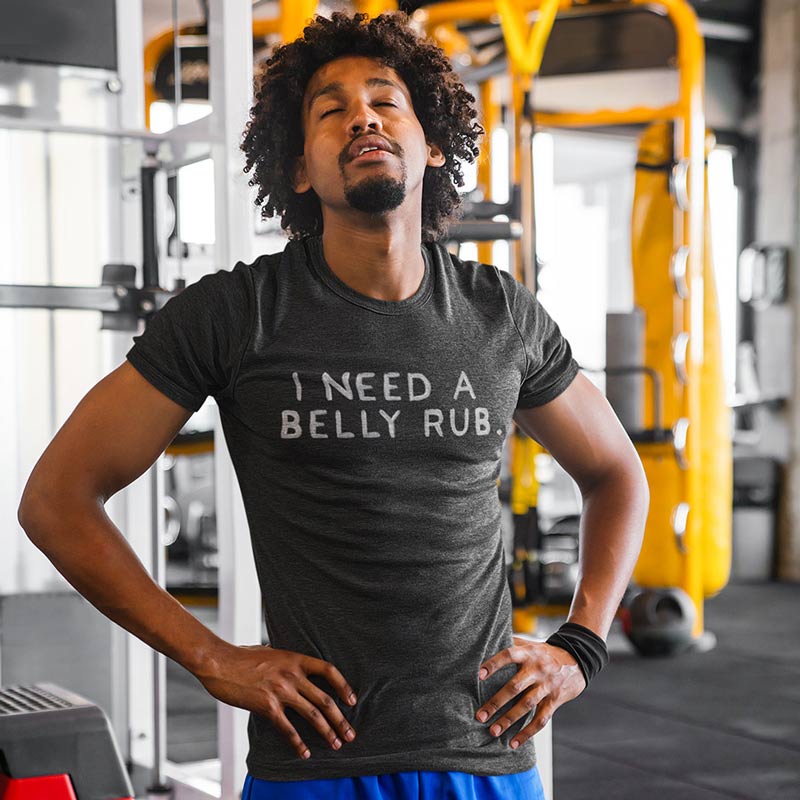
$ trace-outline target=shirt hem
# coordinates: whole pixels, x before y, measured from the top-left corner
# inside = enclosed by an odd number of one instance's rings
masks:
[[[199,400],[191,395],[165,376],[148,361],[135,346],[126,354],[126,358],[153,386],[170,399],[187,409],[196,413],[205,401],[205,398]]]
[[[516,408],[531,408],[540,406],[554,399],[566,389],[576,376],[580,368],[577,362],[573,358],[566,370],[556,383],[552,385],[546,390],[530,397],[522,398],[517,403]]]
[[[536,750],[532,747],[533,741],[529,740],[519,751],[499,756],[466,760],[462,757],[430,752],[411,753],[400,756],[378,756],[318,761],[315,765],[313,753],[309,760],[304,761],[297,756],[296,763],[284,762],[278,765],[261,764],[250,758],[246,759],[248,771],[253,778],[276,781],[298,781],[378,775],[410,771],[428,771],[460,772],[485,776],[497,776],[525,772],[537,765]]]

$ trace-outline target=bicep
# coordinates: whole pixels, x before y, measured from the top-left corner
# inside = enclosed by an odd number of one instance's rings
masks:
[[[566,389],[551,401],[536,407],[515,409],[514,419],[523,431],[542,445],[573,478],[583,493],[616,470],[639,472],[643,478],[641,461],[628,435],[605,397],[584,374],[579,372]]]
[[[144,378],[131,364],[126,361],[95,385],[84,397],[57,433],[33,469],[24,492],[21,507],[25,505],[26,498],[68,497],[76,494],[104,501],[143,474],[166,448],[193,413],[164,395]]]

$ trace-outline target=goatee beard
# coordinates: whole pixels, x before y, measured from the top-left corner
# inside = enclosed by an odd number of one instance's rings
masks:
[[[393,210],[401,205],[406,195],[404,182],[383,176],[376,176],[362,179],[356,185],[345,187],[345,198],[351,207],[357,210],[369,213],[380,214]]]

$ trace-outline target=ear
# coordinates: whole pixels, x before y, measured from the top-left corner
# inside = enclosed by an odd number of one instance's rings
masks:
[[[441,149],[436,144],[427,143],[428,153],[427,166],[440,167],[446,163],[446,159]]]
[[[311,184],[307,176],[305,165],[305,156],[300,156],[296,158],[293,174],[293,187],[295,192],[299,194],[307,191],[311,188]]]

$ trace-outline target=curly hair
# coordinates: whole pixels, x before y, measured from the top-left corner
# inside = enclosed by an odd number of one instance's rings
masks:
[[[474,98],[453,71],[446,54],[431,40],[418,36],[410,26],[408,15],[402,11],[385,13],[370,19],[367,14],[336,11],[328,18],[316,14],[296,41],[277,46],[263,63],[255,84],[255,99],[240,147],[246,155],[245,173],[251,174],[248,185],[259,187],[255,203],[264,218],[280,215],[282,228],[294,239],[322,232],[322,213],[319,198],[313,190],[298,194],[293,189],[293,168],[297,157],[303,155],[302,102],[308,82],[317,69],[329,61],[348,54],[373,58],[396,71],[408,87],[413,107],[428,142],[441,148],[446,160],[442,167],[426,167],[423,179],[422,204],[422,238],[425,242],[443,239],[450,224],[460,217],[461,199],[457,188],[465,184],[459,159],[472,163],[480,153],[475,140],[486,131],[475,119]]]

